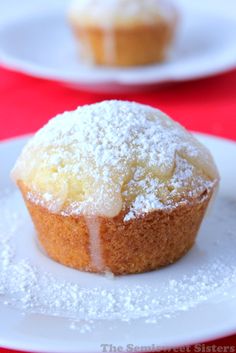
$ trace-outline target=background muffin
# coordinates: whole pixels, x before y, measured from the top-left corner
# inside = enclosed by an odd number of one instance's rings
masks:
[[[177,16],[175,8],[170,4],[168,0],[74,0],[69,11],[69,19],[76,37],[78,41],[80,54],[86,63],[116,66],[127,66],[144,65],[157,62],[161,62],[166,59],[170,45],[173,39],[176,30]]]
[[[66,265],[86,271],[99,272],[111,271],[116,274],[133,273],[148,271],[173,262],[185,254],[192,246],[211,197],[218,183],[218,173],[209,151],[181,126],[156,109],[135,103],[119,101],[106,101],[94,105],[82,107],[73,112],[65,113],[53,119],[32,138],[23,151],[13,171],[13,176],[21,190],[35,225],[41,244],[52,258]]]

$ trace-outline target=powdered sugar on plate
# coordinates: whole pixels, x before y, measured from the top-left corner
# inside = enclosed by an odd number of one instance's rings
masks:
[[[70,319],[76,322],[87,322],[82,330],[88,331],[91,326],[87,323],[99,320],[111,320],[116,319],[126,321],[143,318],[148,323],[155,323],[162,317],[170,318],[182,311],[188,311],[200,304],[209,300],[223,301],[235,292],[236,284],[236,265],[235,250],[236,242],[235,231],[236,227],[235,212],[236,203],[227,199],[219,198],[211,215],[203,227],[196,246],[187,256],[177,263],[164,269],[145,274],[113,278],[99,275],[87,274],[64,267],[49,260],[35,244],[34,232],[20,195],[16,191],[0,197],[0,301],[12,306],[16,307],[24,313],[38,313],[57,316]],[[76,323],[72,323],[71,328],[76,329]]]

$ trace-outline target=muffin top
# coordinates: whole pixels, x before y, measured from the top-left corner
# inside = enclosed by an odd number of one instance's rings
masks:
[[[164,19],[171,22],[176,18],[176,13],[173,5],[168,2],[168,0],[73,0],[69,12],[71,18],[79,21],[80,25],[89,25],[94,26],[109,27],[112,25],[130,25],[143,23],[144,24],[155,23]]]
[[[160,111],[151,107],[131,102],[110,100],[91,105],[83,106],[72,112],[66,112],[49,121],[26,145],[12,172],[12,176],[18,184],[22,183],[26,186],[28,191],[27,198],[55,213],[76,216],[80,215],[114,217],[123,212],[124,220],[128,221],[134,218],[155,210],[168,210],[187,202],[191,202],[212,188],[218,179],[218,173],[210,152],[182,127]]]

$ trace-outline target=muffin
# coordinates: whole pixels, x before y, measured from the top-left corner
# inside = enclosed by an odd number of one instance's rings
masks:
[[[193,246],[199,228],[210,201],[219,181],[218,173],[210,152],[182,127],[160,111],[151,107],[135,103],[112,100],[82,107],[72,112],[67,112],[54,118],[27,143],[11,174],[21,191],[33,221],[41,244],[51,258],[67,266],[84,271],[103,273],[108,271],[118,275],[145,272],[173,263],[184,255]]]
[[[168,0],[74,0],[69,11],[69,20],[78,43],[80,55],[86,63],[113,66],[131,66],[144,65],[163,61],[167,58],[168,52],[176,31],[177,15],[175,8],[170,4]]]

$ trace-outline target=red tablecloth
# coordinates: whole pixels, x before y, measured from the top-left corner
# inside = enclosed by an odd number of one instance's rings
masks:
[[[236,140],[236,70],[223,75],[207,79],[157,87],[151,91],[129,94],[95,94],[66,88],[57,83],[36,79],[8,71],[0,68],[0,140],[34,131],[40,127],[50,118],[58,113],[76,108],[79,105],[96,102],[106,99],[123,99],[136,101],[157,107],[166,112],[172,117],[187,127],[192,130],[208,133]],[[215,343],[219,347],[236,345],[236,339],[236,335],[213,343],[207,344],[212,346]],[[236,352],[236,346],[231,349],[226,352]],[[1,353],[9,351],[0,348]],[[204,345],[201,351],[204,352]],[[214,348],[210,351],[213,352]]]

